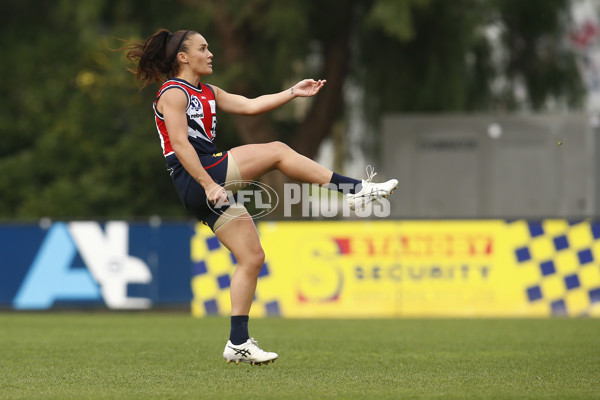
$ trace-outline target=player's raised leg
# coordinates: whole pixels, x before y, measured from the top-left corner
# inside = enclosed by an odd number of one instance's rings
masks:
[[[321,185],[334,184],[337,190],[347,193],[347,200],[351,209],[361,208],[370,202],[381,197],[387,197],[398,186],[398,182],[395,178],[382,183],[371,182],[376,174],[371,167],[367,168],[367,179],[362,181],[337,174],[324,167],[312,160],[298,153],[282,142],[272,142],[261,144],[251,144],[234,148],[230,152],[238,167],[243,180],[251,180],[256,179],[268,172],[277,169],[290,178],[301,182]]]
[[[243,180],[249,180],[257,179],[266,173],[271,171],[277,169],[290,178],[301,182],[312,183],[322,185],[329,183],[331,179],[333,172],[310,159],[298,153],[282,142],[275,141],[275,142],[256,144],[243,145],[232,149],[230,151],[240,171]]]

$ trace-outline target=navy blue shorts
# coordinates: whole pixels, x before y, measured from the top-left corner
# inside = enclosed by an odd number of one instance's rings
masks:
[[[166,164],[180,199],[188,211],[201,221],[207,225],[213,230],[216,221],[229,206],[225,205],[217,210],[210,203],[207,199],[204,188],[190,175],[177,158],[174,153],[166,157]],[[206,171],[217,184],[224,186],[226,179],[228,163],[228,152],[209,155],[198,155],[203,166]]]

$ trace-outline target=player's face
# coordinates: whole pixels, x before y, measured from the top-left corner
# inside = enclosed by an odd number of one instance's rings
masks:
[[[208,49],[208,43],[202,35],[198,34],[194,34],[187,43],[187,49],[186,53],[189,64],[193,71],[199,75],[207,75],[212,74],[213,70],[212,65],[212,60],[213,54]]]

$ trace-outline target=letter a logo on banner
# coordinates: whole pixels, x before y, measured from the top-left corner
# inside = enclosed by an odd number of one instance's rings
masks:
[[[112,221],[106,223],[105,233],[98,222],[56,223],[51,227],[22,284],[13,302],[15,309],[49,309],[56,300],[77,301],[103,300],[110,309],[141,309],[151,307],[152,303],[148,298],[128,297],[128,284],[148,284],[152,282],[152,275],[147,264],[140,259],[128,254],[128,226],[126,222]],[[78,251],[87,268],[71,268]]]
[[[30,269],[13,302],[13,306],[17,309],[46,309],[51,307],[56,299],[65,300],[101,300],[101,295],[99,287],[92,277],[87,269],[69,269],[77,253],[77,249],[65,223],[55,223],[49,231]]]

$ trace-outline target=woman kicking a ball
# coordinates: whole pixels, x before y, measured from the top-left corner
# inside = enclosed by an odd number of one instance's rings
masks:
[[[267,112],[283,105],[296,97],[315,96],[325,84],[325,80],[304,79],[285,91],[250,99],[201,82],[202,77],[213,74],[212,54],[204,37],[195,31],[182,30],[172,33],[162,28],[144,42],[128,46],[128,58],[137,63],[136,77],[144,85],[155,82],[161,85],[153,105],[156,124],[167,167],[179,195],[187,210],[211,228],[221,243],[231,251],[238,263],[231,280],[231,331],[223,355],[228,362],[245,362],[257,365],[272,362],[279,356],[275,353],[263,351],[248,333],[248,317],[256,289],[258,275],[264,262],[265,257],[255,225],[243,206],[229,206],[225,187],[228,183],[255,180],[270,171],[277,169],[290,178],[301,182],[321,185],[332,184],[336,187],[351,187],[346,197],[352,209],[361,207],[373,200],[391,193],[397,186],[397,180],[393,179],[383,183],[374,183],[369,179],[361,181],[336,174],[280,142],[243,145],[219,154],[214,143],[216,132],[216,109],[233,114],[254,115]],[[226,204],[217,210],[215,204]]]

